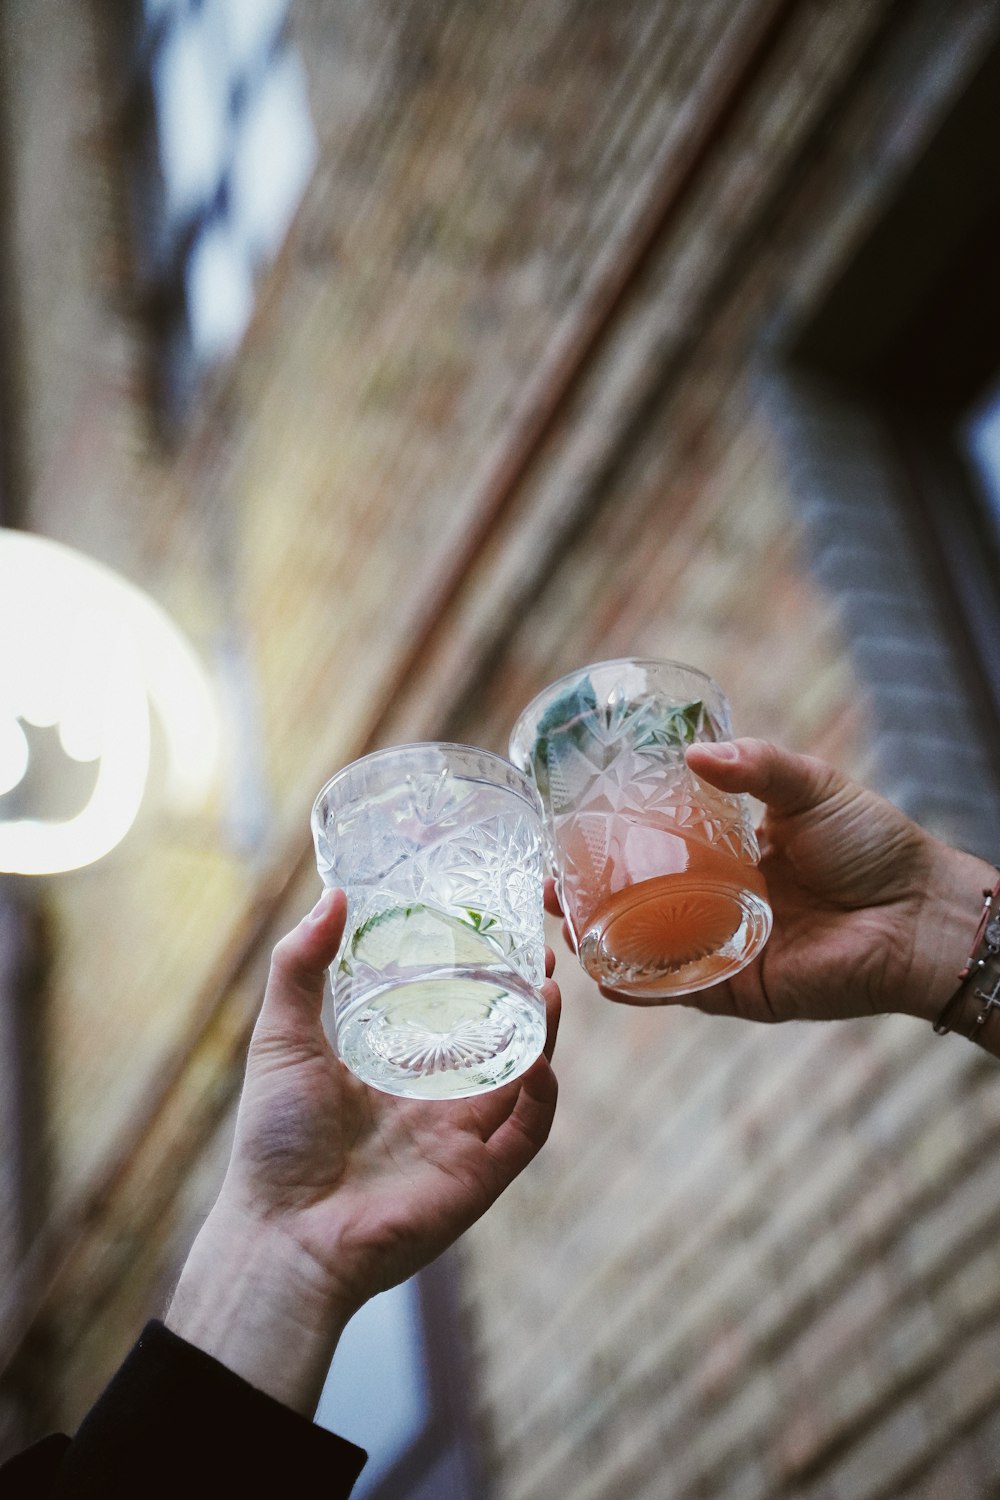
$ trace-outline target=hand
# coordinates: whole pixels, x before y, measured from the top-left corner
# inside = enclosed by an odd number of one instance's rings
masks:
[[[891,804],[819,760],[792,753],[762,741],[745,739],[722,745],[696,744],[686,752],[690,770],[712,785],[729,792],[748,793],[766,804],[760,834],[762,864],[774,914],[773,932],[761,955],[731,980],[672,1002],[649,1002],[603,989],[607,997],[625,1003],[684,1003],[708,1012],[770,1022],[797,1019],[834,1019],[898,1011],[934,1019],[953,990],[969,951],[981,908],[983,887],[992,885],[996,873],[982,861],[941,844]],[[547,905],[554,910],[554,892],[547,893]]]
[[[334,1056],[320,1020],[325,971],[338,951],[347,907],[342,892],[327,892],[313,911],[275,949],[263,1006],[251,1041],[230,1166],[218,1201],[194,1247],[166,1321],[171,1327],[289,1405],[308,1413],[314,1408],[337,1338],[351,1315],[372,1295],[402,1281],[438,1255],[481,1215],[534,1157],[547,1138],[556,1102],[556,1081],[550,1065],[561,999],[550,977],[543,987],[550,1022],[546,1053],[519,1079],[488,1094],[452,1101],[416,1101],[383,1094],[362,1083]]]

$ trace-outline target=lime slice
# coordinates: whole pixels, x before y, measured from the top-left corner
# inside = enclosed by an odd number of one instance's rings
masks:
[[[379,970],[394,967],[450,966],[494,963],[501,952],[483,929],[491,920],[470,909],[467,919],[454,917],[430,909],[422,904],[409,907],[392,907],[376,914],[360,925],[353,934],[349,946],[351,957]]]

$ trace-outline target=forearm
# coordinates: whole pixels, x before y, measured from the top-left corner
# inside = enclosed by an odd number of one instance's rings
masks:
[[[248,1221],[221,1200],[213,1209],[192,1247],[164,1320],[169,1329],[224,1364],[249,1383],[300,1414],[312,1418],[337,1343],[348,1318],[332,1301],[320,1271],[282,1231]]]

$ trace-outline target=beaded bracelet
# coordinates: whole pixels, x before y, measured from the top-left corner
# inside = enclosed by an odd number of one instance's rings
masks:
[[[976,1013],[968,1030],[959,1033],[974,1041],[993,1010],[1000,1009],[1000,878],[992,889],[983,889],[984,906],[969,959],[959,976],[959,986],[943,1008],[933,1028],[939,1036],[958,1029],[956,1025],[968,997],[976,1002]]]

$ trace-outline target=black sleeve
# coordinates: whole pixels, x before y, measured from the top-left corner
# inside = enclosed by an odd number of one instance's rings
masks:
[[[70,1445],[70,1439],[62,1434],[53,1434],[43,1439],[0,1466],[0,1500],[34,1500],[51,1494],[62,1456]]]
[[[0,1468],[0,1500],[19,1500],[22,1495],[38,1500],[121,1500],[163,1495],[178,1500],[235,1495],[273,1500],[304,1492],[295,1487],[305,1481],[320,1482],[323,1500],[340,1500],[348,1495],[366,1459],[363,1451],[261,1393],[217,1361],[170,1332],[159,1322],[150,1322],[103,1394],[86,1416],[74,1440],[52,1436]]]

